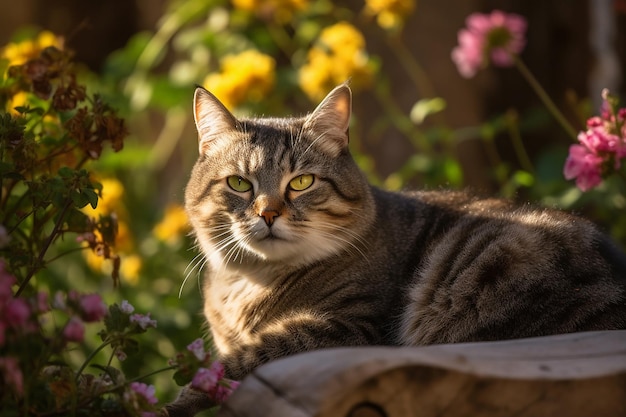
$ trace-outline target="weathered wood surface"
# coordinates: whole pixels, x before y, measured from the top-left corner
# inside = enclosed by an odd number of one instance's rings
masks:
[[[258,369],[246,379],[220,411],[219,417],[250,417],[254,416],[283,417],[418,417],[492,417],[496,416],[519,417],[583,417],[626,416],[626,331],[601,331],[508,341],[442,345],[411,348],[372,347],[329,349],[294,356],[273,362]]]

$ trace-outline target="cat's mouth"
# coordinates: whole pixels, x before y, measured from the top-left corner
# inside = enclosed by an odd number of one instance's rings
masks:
[[[260,242],[275,241],[285,241],[287,240],[283,238],[278,236],[270,230],[267,235],[259,239]]]

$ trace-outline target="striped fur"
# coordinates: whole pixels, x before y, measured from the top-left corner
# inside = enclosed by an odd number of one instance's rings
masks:
[[[345,84],[334,89],[312,114],[301,118],[236,120],[209,92],[198,88],[195,99],[195,115],[200,137],[200,156],[186,188],[186,207],[207,265],[204,285],[205,313],[216,346],[231,378],[240,379],[262,363],[290,354],[326,347],[364,345],[417,345],[517,338],[589,330],[626,328],[626,257],[588,221],[559,211],[515,206],[497,199],[480,200],[460,192],[389,193],[370,186],[347,151],[351,93]],[[291,190],[289,181],[305,173],[314,175],[313,185],[304,191]],[[250,191],[238,192],[228,186],[228,176],[237,176],[253,184]],[[265,219],[270,209],[278,213],[270,227]]]

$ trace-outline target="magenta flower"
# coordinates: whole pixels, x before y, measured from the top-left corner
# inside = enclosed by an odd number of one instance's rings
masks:
[[[204,349],[204,341],[200,338],[196,339],[192,343],[187,346],[187,350],[188,350],[193,353],[196,358],[200,361],[204,361],[207,355]]]
[[[619,157],[621,157],[623,152],[622,139],[618,136],[607,132],[603,126],[598,126],[590,129],[585,132],[580,132],[578,136],[578,141],[594,153],[598,154],[603,152],[616,154],[616,169],[619,168]]]
[[[8,300],[12,298],[13,294],[12,287],[16,282],[15,277],[10,274],[6,271],[4,259],[0,259],[0,303]]]
[[[74,316],[70,318],[63,331],[63,336],[67,341],[76,342],[82,342],[84,338],[85,329],[83,321],[78,317]]]
[[[87,322],[93,322],[102,320],[106,315],[108,310],[106,305],[103,301],[99,294],[91,294],[80,297],[79,301],[79,305],[81,310],[81,315],[83,319]]]
[[[155,395],[155,387],[152,385],[148,385],[143,383],[137,382],[132,382],[130,385],[131,390],[145,399],[147,403],[152,405],[157,403],[158,401]]]
[[[214,361],[209,368],[199,368],[192,380],[191,386],[196,389],[200,390],[207,393],[214,389],[220,380],[224,377],[225,373],[223,365],[219,361]]]
[[[218,404],[221,404],[226,401],[239,386],[241,382],[230,380],[222,380],[222,382],[216,385],[213,390],[209,391],[208,395]]]
[[[137,323],[141,329],[145,330],[150,327],[157,328],[157,321],[150,318],[150,313],[145,314],[147,315],[139,314],[134,314],[130,316],[130,322],[133,323]]]
[[[17,394],[21,396],[23,394],[24,378],[17,359],[13,357],[0,357],[0,369],[2,376],[2,378],[5,382],[4,387],[11,387]]]
[[[44,313],[50,310],[48,299],[49,298],[48,293],[41,291],[39,292],[38,292],[36,296],[35,303],[36,311],[40,313]]]
[[[626,132],[624,128],[626,109],[617,109],[617,101],[605,90],[603,94],[603,102],[600,112],[601,116],[589,118],[587,122],[587,130],[579,133],[577,138],[579,143],[571,146],[564,167],[564,175],[567,180],[576,179],[576,186],[583,191],[587,191],[599,185],[602,181],[602,176],[613,172],[621,168],[621,160],[626,157]]]
[[[460,30],[458,34],[459,45],[452,50],[452,59],[462,76],[466,78],[472,78],[479,69],[487,66],[490,60],[497,66],[505,67],[514,65],[512,55],[519,55],[525,46],[525,34],[527,26],[526,20],[520,15],[495,10],[490,14],[473,13],[466,18],[466,28]]]
[[[601,170],[603,159],[593,153],[586,147],[582,145],[570,145],[569,155],[564,166],[564,175],[567,180],[576,179],[576,184],[579,189],[583,191],[587,191],[595,187],[601,183],[602,179],[601,174]]]
[[[30,316],[31,312],[30,308],[27,302],[23,299],[19,298],[15,298],[8,301],[5,306],[3,312],[3,317],[7,324],[16,328],[23,327],[27,322]]]

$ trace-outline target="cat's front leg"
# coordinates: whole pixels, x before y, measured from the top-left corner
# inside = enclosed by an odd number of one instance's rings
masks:
[[[233,346],[229,352],[222,355],[220,359],[226,370],[226,376],[239,381],[260,365],[279,358],[299,353],[322,348],[345,346],[353,346],[379,343],[380,336],[375,327],[370,323],[357,320],[350,321],[344,318],[322,317],[307,313],[301,313],[277,320],[256,333],[252,341]]]
[[[174,402],[166,405],[160,412],[160,417],[192,417],[202,411],[207,410],[218,405],[209,396],[207,393],[193,389],[189,384],[183,388]]]

